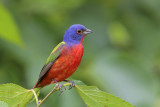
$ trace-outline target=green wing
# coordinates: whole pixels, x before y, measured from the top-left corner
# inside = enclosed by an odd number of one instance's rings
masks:
[[[40,73],[38,81],[36,85],[37,86],[41,81],[50,69],[54,63],[59,57],[62,50],[66,43],[64,42],[62,42],[58,44],[53,50],[49,56],[47,60],[45,65],[43,67]]]
[[[46,64],[48,64],[57,58],[62,50],[66,43],[64,42],[62,42],[58,44],[53,50],[48,58],[46,62]]]

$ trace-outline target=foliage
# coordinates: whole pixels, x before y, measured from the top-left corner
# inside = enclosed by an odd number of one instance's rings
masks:
[[[2,101],[6,103],[7,103],[8,106],[11,107],[19,106],[22,107],[26,106],[27,102],[28,104],[29,102],[32,98],[33,96],[33,92],[30,90],[28,90],[22,87],[15,84],[9,83],[8,84],[4,84],[0,85],[0,101]]]
[[[76,85],[76,88],[79,93],[84,101],[88,107],[123,107],[133,107],[133,106],[119,98],[112,95],[111,95],[99,90],[99,89],[94,86]],[[33,93],[32,89],[28,90],[22,87],[15,84],[9,83],[8,84],[4,84],[0,85],[0,101],[1,107],[3,104],[3,107],[9,107],[7,106],[13,107],[17,106],[22,107],[26,106],[33,97],[34,93],[35,92],[39,90],[40,89],[34,89],[34,91]],[[65,86],[69,85],[71,84],[69,83],[66,84],[68,85],[64,84]],[[38,104],[39,104],[37,101],[37,107],[39,107]],[[57,90],[56,87],[55,90]],[[35,98],[37,99],[36,96]]]
[[[79,93],[84,101],[86,103],[87,107],[135,107],[130,104],[121,99],[110,94],[104,92],[100,90],[95,86],[90,86],[80,85],[76,85],[76,88]]]
[[[0,1],[0,17],[1,15],[0,20],[0,37],[5,40],[9,42],[15,43],[16,44],[22,46],[23,43],[19,34],[18,28],[17,27],[14,21],[13,20],[13,19],[10,13],[5,8],[1,3]]]

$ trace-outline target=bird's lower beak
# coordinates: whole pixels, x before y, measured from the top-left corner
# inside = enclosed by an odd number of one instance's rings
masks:
[[[83,33],[86,35],[93,32],[91,31],[93,30],[88,29],[86,29]]]

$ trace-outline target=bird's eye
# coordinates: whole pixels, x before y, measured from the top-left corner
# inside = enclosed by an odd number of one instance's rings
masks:
[[[78,29],[77,32],[77,34],[81,34],[82,32],[83,31]]]

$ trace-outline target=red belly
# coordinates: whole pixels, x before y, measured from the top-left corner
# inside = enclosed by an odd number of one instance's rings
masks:
[[[40,83],[39,83],[37,87],[42,87],[46,85],[48,85],[52,83],[53,83],[55,82],[51,80],[54,79],[58,82],[62,81],[66,79],[74,73],[78,67],[81,61],[83,54],[83,48],[82,44],[80,44],[70,48],[71,49],[67,48],[63,49],[60,56],[55,62],[52,66],[51,68]]]

